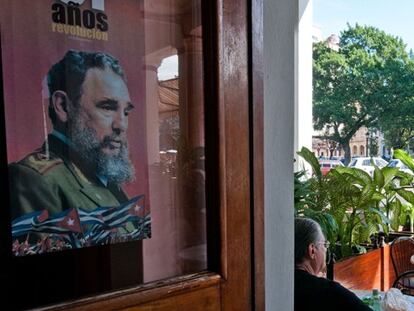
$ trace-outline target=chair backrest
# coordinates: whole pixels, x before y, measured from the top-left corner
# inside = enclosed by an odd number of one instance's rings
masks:
[[[391,247],[391,257],[396,276],[398,276],[405,272],[410,270],[414,270],[414,264],[411,263],[411,258],[414,254],[414,239],[411,237],[399,237],[392,242]]]

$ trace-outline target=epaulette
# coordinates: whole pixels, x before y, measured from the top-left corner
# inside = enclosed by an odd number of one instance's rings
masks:
[[[37,151],[28,155],[20,161],[18,163],[29,167],[33,169],[42,175],[44,174],[53,168],[64,163],[62,159],[55,156],[51,155],[48,156],[41,151]]]

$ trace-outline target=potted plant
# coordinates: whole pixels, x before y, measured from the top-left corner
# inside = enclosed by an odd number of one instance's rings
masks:
[[[308,148],[302,148],[298,154],[311,165],[313,172],[313,177],[307,180],[303,180],[304,173],[296,173],[295,188],[295,213],[315,220],[321,225],[322,229],[333,246],[332,250],[338,259],[352,255],[366,252],[366,247],[371,241],[372,236],[381,232],[389,233],[390,226],[400,222],[401,216],[409,210],[407,203],[414,202],[414,194],[408,186],[410,180],[406,173],[402,173],[397,168],[385,167],[380,169],[376,166],[372,176],[360,169],[339,166],[333,169],[326,175],[322,175],[318,160]],[[414,161],[412,167],[414,171]]]
[[[414,222],[414,192],[413,175],[401,171],[397,168],[385,167],[381,169],[375,167],[372,176],[361,169],[338,166],[330,171],[325,177],[321,173],[318,160],[310,150],[303,148],[297,153],[310,164],[313,170],[313,177],[305,179],[305,174],[301,172],[295,173],[295,215],[313,218],[318,222],[331,244],[330,250],[334,253],[336,259],[335,268],[331,267],[337,274],[335,278],[352,286],[361,286],[362,283],[367,282],[372,285],[378,278],[377,269],[364,269],[360,266],[368,263],[372,267],[383,267],[379,271],[381,280],[390,279],[383,273],[387,273],[386,264],[385,252],[383,248],[367,252],[368,248],[375,248],[375,241],[380,235],[385,236],[405,222],[405,218],[409,217],[411,230]],[[399,158],[414,172],[414,161],[405,153],[397,150],[394,155]],[[351,265],[355,270],[354,274],[348,272]],[[377,286],[388,286],[384,281]],[[358,285],[352,282],[361,282]],[[333,273],[328,271],[328,276]]]

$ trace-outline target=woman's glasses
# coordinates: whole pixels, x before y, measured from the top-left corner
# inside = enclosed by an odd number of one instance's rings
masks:
[[[326,249],[328,249],[330,245],[330,242],[329,241],[325,241],[323,242],[318,242],[315,244],[323,244]]]
[[[329,241],[325,241],[321,242],[316,242],[316,244],[321,244],[325,247],[326,251],[326,263],[328,264],[330,261],[331,257],[331,253],[329,249],[330,243]]]

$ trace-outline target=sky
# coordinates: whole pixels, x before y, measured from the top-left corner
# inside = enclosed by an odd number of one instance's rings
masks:
[[[164,59],[158,69],[158,77],[159,81],[162,81],[174,78],[178,76],[178,57],[177,55],[173,55]]]
[[[321,28],[323,40],[332,34],[339,35],[341,31],[347,28],[347,21],[353,27],[355,24],[372,26],[376,27],[391,35],[400,37],[407,45],[407,51],[414,48],[414,0],[313,0],[313,24]]]

